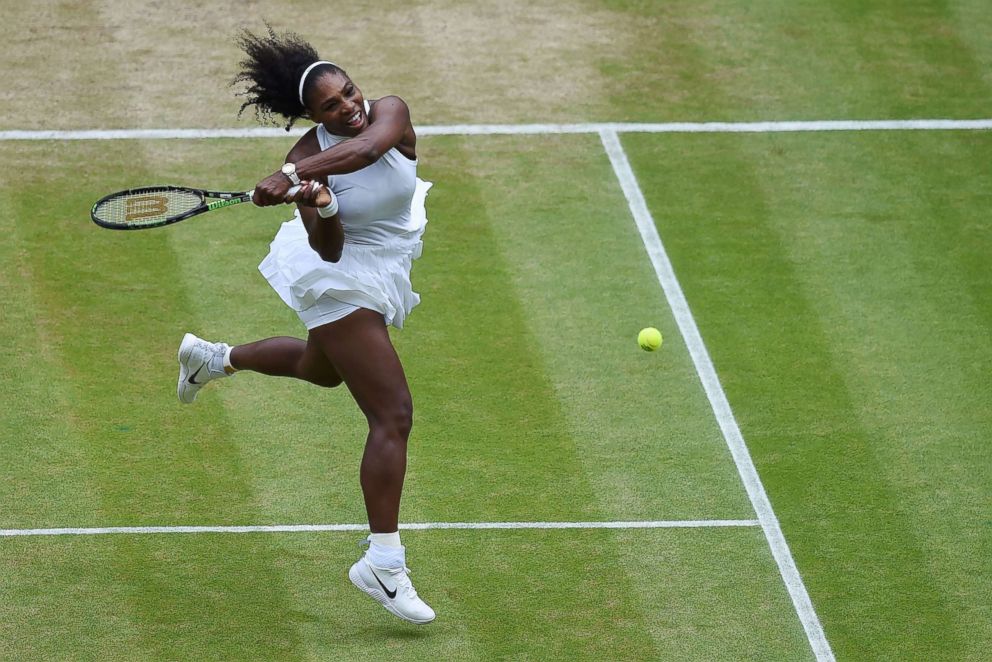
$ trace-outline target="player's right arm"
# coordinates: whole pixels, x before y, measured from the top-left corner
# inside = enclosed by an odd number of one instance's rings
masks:
[[[320,216],[316,208],[327,206],[331,201],[332,194],[323,181],[312,180],[304,182],[299,191],[293,196],[286,198],[286,202],[295,202],[308,235],[310,247],[326,262],[339,262],[343,250],[344,231],[337,213],[327,218]],[[314,154],[321,153],[315,129],[304,135],[287,155],[286,162],[293,163]]]

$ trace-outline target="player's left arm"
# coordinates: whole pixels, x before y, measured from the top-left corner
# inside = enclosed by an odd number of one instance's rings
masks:
[[[296,163],[296,170],[301,179],[318,179],[329,175],[353,172],[361,169],[376,162],[388,151],[403,142],[407,144],[411,138],[415,141],[408,106],[403,100],[395,96],[388,96],[376,101],[369,114],[369,126],[357,136],[345,140],[330,148]]]
[[[295,162],[296,172],[301,180],[322,180],[330,175],[354,172],[375,163],[384,154],[401,143],[413,150],[416,138],[412,125],[408,105],[397,96],[388,96],[376,101],[369,114],[369,125],[358,135],[343,141],[329,148]],[[277,171],[260,182],[256,187],[255,202],[260,205],[282,204],[291,184],[286,176]],[[305,141],[310,135],[309,131],[299,142]]]

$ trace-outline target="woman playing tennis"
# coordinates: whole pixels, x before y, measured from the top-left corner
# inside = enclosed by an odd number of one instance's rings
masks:
[[[270,28],[265,37],[243,32],[238,42],[246,54],[236,81],[247,83],[245,108],[253,106],[260,120],[279,115],[288,121],[287,128],[303,117],[316,123],[291,149],[283,166],[256,186],[253,201],[259,205],[297,203],[295,218],[282,225],[259,269],[284,302],[295,310],[308,330],[307,341],[280,336],[237,346],[209,342],[187,333],[179,349],[178,399],[190,404],[205,383],[241,371],[291,377],[330,388],[344,383],[367,418],[369,430],[359,475],[370,526],[369,549],[349,570],[350,580],[397,616],[412,623],[425,624],[436,618],[433,610],[419,598],[410,581],[398,530],[399,507],[406,466],[407,443],[412,423],[412,402],[404,371],[387,331],[387,323],[399,328],[419,299],[410,284],[411,262],[419,256],[426,218],[423,206],[429,184],[417,179],[416,137],[406,103],[394,96],[368,101],[342,68],[320,59],[312,47],[294,34],[277,34]],[[289,194],[291,186],[303,184],[298,192]]]

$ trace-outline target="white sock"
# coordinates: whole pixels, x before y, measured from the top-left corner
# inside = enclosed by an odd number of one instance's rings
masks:
[[[223,353],[217,353],[212,355],[208,361],[207,366],[212,378],[228,376],[229,373],[225,370],[225,366],[227,355],[230,350],[229,346]]]
[[[372,533],[369,537],[370,543],[368,553],[368,559],[371,564],[380,568],[400,568],[405,567],[405,549],[400,543],[399,532],[383,534]]]
[[[397,531],[390,533],[371,533],[369,539],[371,543],[393,547],[402,547],[399,532]]]
[[[226,373],[230,375],[236,372],[238,370],[231,364],[231,355],[233,348],[232,346],[227,346],[223,358],[223,367]]]

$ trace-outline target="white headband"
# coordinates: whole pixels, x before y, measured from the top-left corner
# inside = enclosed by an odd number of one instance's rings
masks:
[[[325,61],[318,61],[313,63],[306,68],[301,76],[299,83],[299,98],[301,105],[305,106],[303,99],[303,92],[305,80],[310,72],[316,67],[320,65],[329,65],[337,67],[337,65],[331,62]]]

